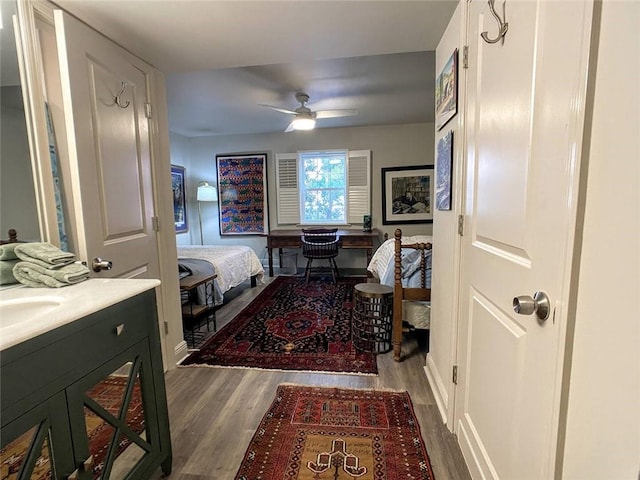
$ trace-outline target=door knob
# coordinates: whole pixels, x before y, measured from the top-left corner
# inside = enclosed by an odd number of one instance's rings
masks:
[[[529,296],[522,296],[514,297],[513,302],[513,308],[516,313],[523,315],[530,315],[534,313],[542,321],[547,320],[550,314],[550,300],[546,293],[542,291],[538,291],[534,293],[533,298]]]
[[[107,260],[104,260],[98,257],[94,257],[92,261],[92,267],[93,271],[98,272],[102,270],[110,270],[112,267],[112,262]]]

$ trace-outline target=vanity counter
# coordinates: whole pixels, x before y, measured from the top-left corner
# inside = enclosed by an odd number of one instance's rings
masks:
[[[160,281],[155,279],[90,279],[76,285],[56,289],[50,288],[31,288],[21,286],[0,290],[0,351],[8,348],[132,297],[160,285]]]

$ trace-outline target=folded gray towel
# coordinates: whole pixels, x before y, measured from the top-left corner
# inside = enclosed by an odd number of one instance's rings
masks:
[[[34,263],[21,261],[16,264],[13,269],[13,274],[18,281],[23,284],[32,287],[50,287],[57,288],[75,284],[83,281],[89,278],[90,272],[87,267],[79,263],[68,264],[54,269],[48,269]]]
[[[18,258],[24,261],[36,264],[47,269],[57,268],[74,262],[76,258],[74,254],[69,252],[64,252],[57,247],[49,243],[27,243],[19,244],[15,247],[14,251]]]
[[[18,243],[8,243],[10,244],[0,245],[0,261],[5,260],[14,260],[18,259],[17,255],[15,254],[14,250]]]
[[[12,270],[15,265],[20,261],[16,259],[14,260],[0,260],[0,285],[6,285],[18,283],[14,275]]]

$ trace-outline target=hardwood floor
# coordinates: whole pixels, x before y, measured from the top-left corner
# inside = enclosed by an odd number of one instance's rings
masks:
[[[222,480],[233,479],[251,439],[263,416],[272,401],[277,385],[281,383],[362,388],[407,390],[410,394],[436,478],[440,480],[454,480],[470,478],[455,437],[443,424],[423,369],[425,356],[414,339],[402,345],[407,357],[402,363],[393,362],[392,352],[378,356],[379,376],[317,374],[290,372],[276,372],[247,369],[192,367],[174,369],[166,374],[166,379],[173,451],[173,471],[169,478],[191,480]],[[243,288],[236,290],[236,297],[217,311],[218,328],[225,325],[261,291],[264,285],[259,285],[255,288]],[[273,280],[267,277],[266,282]]]

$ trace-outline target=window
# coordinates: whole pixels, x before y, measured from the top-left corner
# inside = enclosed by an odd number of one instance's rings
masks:
[[[332,151],[330,152],[299,152],[300,190],[300,203],[301,207],[300,218],[302,224],[346,224],[347,159],[347,151]]]
[[[278,224],[331,225],[362,224],[364,215],[370,215],[370,162],[371,156],[370,151],[329,150],[327,151],[302,151],[295,154],[276,154],[276,163]]]

